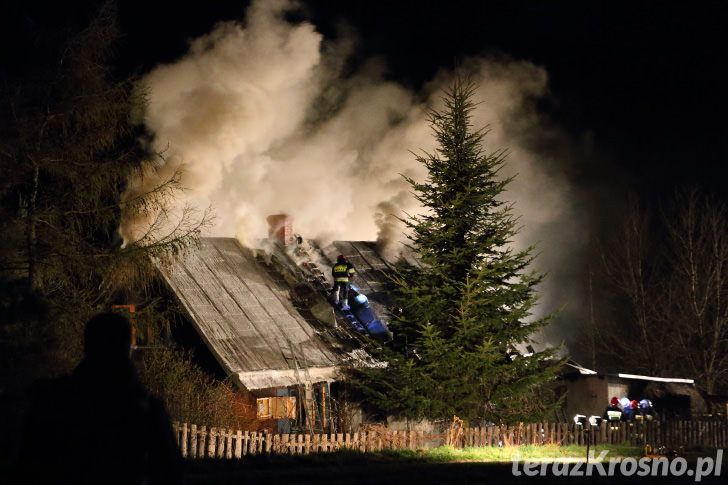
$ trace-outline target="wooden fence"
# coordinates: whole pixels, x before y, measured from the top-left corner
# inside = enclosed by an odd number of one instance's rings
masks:
[[[182,455],[186,458],[241,458],[245,456],[265,453],[304,454],[319,452],[332,452],[343,448],[360,450],[364,452],[377,451],[384,449],[397,449],[406,448],[415,449],[422,448],[424,441],[422,432],[414,431],[404,431],[382,432],[381,429],[356,433],[308,434],[279,434],[261,433],[211,427],[174,423],[173,426]]]
[[[513,426],[463,428],[451,441],[454,447],[467,447],[555,444],[559,445],[614,444],[623,444],[628,443],[633,446],[648,444],[655,446],[678,446],[699,445],[719,448],[728,446],[728,426],[726,421],[671,421],[663,422],[625,423],[621,422],[613,424],[604,421],[598,426],[583,427],[572,423],[536,423]]]
[[[184,458],[241,458],[247,455],[278,453],[288,454],[301,453],[331,452],[341,449],[353,449],[367,452],[385,449],[417,449],[440,444],[449,444],[457,448],[468,447],[535,445],[550,444],[565,445],[626,444],[637,446],[645,445],[674,447],[696,445],[723,448],[728,447],[728,427],[726,421],[669,421],[661,422],[602,424],[598,426],[584,428],[571,423],[538,423],[509,426],[493,426],[462,428],[455,427],[441,434],[425,434],[417,430],[399,431],[389,431],[384,426],[356,433],[306,434],[271,434],[202,426],[174,423],[174,429],[179,447]]]

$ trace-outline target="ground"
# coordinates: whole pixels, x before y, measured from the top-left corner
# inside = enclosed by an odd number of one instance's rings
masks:
[[[188,485],[203,484],[276,483],[361,485],[365,484],[392,485],[416,484],[420,485],[458,483],[466,484],[489,483],[577,483],[618,484],[622,483],[665,484],[695,483],[695,477],[686,474],[681,477],[597,476],[598,472],[589,477],[531,476],[514,476],[512,463],[484,463],[480,462],[434,463],[413,459],[403,459],[375,457],[354,454],[349,456],[281,457],[256,457],[239,461],[197,460],[188,462]],[[719,476],[711,475],[702,478],[701,483],[725,483],[725,472]],[[695,460],[688,459],[689,470],[695,469]]]

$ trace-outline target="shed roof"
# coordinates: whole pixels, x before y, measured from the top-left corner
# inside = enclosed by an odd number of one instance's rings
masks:
[[[288,288],[283,281],[277,280],[258,263],[252,250],[244,247],[234,238],[202,238],[200,249],[174,261],[169,267],[160,267],[167,282],[187,311],[194,326],[225,371],[236,377],[243,386],[250,390],[291,385],[299,382],[307,366],[312,381],[332,379],[341,356],[319,338],[314,329],[296,310],[290,301]]]
[[[664,383],[687,384],[693,384],[696,382],[692,379],[682,378],[672,378],[660,377],[623,373],[611,373],[601,374],[596,371],[586,368],[571,360],[565,363],[567,368],[573,369],[577,372],[566,372],[583,375],[598,375],[604,377],[635,380],[660,382]]]

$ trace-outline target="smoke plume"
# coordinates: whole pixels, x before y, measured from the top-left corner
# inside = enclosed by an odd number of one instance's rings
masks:
[[[175,63],[156,67],[144,80],[150,99],[146,122],[154,134],[155,149],[163,150],[168,173],[182,166],[187,202],[201,208],[212,206],[216,222],[208,235],[238,237],[244,244],[267,235],[266,215],[281,213],[292,215],[295,232],[324,243],[333,240],[376,240],[387,255],[396,255],[404,230],[396,217],[419,211],[402,174],[423,182],[427,174],[412,153],[433,152],[435,142],[426,119],[428,109],[441,107],[441,90],[453,79],[453,72],[443,70],[418,93],[383,79],[381,65],[374,60],[353,75],[342,76],[342,66],[354,41],[349,38],[332,45],[309,23],[288,23],[283,15],[292,5],[285,1],[255,1],[249,9],[244,23],[223,22],[207,35],[192,41],[188,54]],[[528,149],[528,136],[545,128],[533,104],[547,93],[547,75],[543,69],[527,62],[481,58],[467,60],[463,66],[480,87],[474,100],[479,103],[473,118],[474,128],[489,126],[486,150],[508,149],[507,174],[519,174],[505,195],[521,218],[523,229],[514,245],[524,248],[536,243],[540,252],[536,269],[558,277],[571,254],[563,250],[580,246],[578,216],[571,201],[569,187],[557,173],[550,173],[538,155]],[[552,280],[545,289],[545,311],[550,311],[558,292],[547,290],[564,287]],[[134,239],[133,221],[127,221],[123,236]],[[155,184],[150,176],[139,184]]]

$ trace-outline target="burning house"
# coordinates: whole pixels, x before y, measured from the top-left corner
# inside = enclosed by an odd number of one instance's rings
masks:
[[[269,239],[260,241],[257,248],[244,247],[236,238],[203,238],[199,249],[165,267],[159,266],[172,293],[186,311],[189,322],[221,368],[237,385],[257,398],[258,417],[277,421],[279,431],[286,432],[292,423],[299,427],[325,429],[329,427],[332,385],[337,381],[339,366],[352,359],[368,359],[361,347],[361,339],[371,337],[386,341],[392,338],[386,324],[388,298],[381,285],[389,264],[375,253],[373,242],[335,242],[323,249],[293,233],[290,218],[282,214],[267,218],[270,226]],[[351,310],[344,311],[332,305],[328,292],[331,287],[330,266],[337,253],[346,253],[357,269]]]

